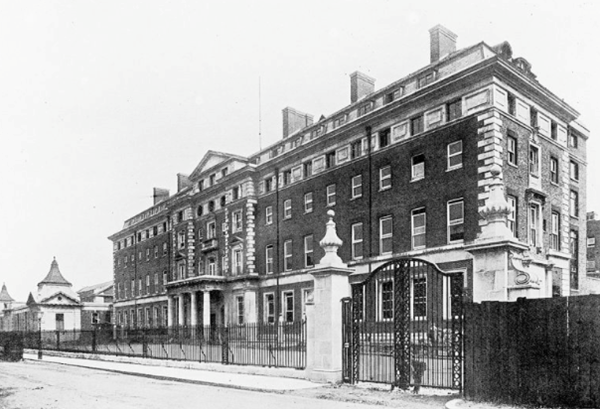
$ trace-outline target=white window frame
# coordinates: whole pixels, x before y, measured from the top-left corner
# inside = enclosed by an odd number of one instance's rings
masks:
[[[463,141],[459,140],[451,143],[447,145],[447,170],[449,171],[462,168],[463,166],[463,157],[462,159],[463,151]],[[454,158],[460,158],[460,163],[450,164]],[[451,152],[454,146],[460,146],[460,150],[452,153]]]
[[[455,199],[447,202],[447,237],[448,243],[459,243],[464,241],[464,199]],[[452,220],[450,218],[451,211],[450,210],[451,206],[455,205],[460,203],[462,206],[462,217]],[[463,225],[463,238],[454,240],[451,240],[451,228],[454,226],[458,226]]]
[[[239,325],[243,325],[245,321],[244,318],[244,296],[242,295],[237,295],[236,297],[235,295],[236,315],[236,324]]]
[[[209,257],[207,261],[207,265],[208,267],[207,269],[208,275],[212,276],[216,276],[217,274],[216,262],[216,258],[210,257]]]
[[[274,268],[273,257],[274,245],[267,245],[265,248],[265,270],[266,274],[272,274],[274,271],[273,266]]]
[[[389,189],[392,187],[392,174],[391,167],[390,165],[386,165],[379,169],[379,190],[381,191]]]
[[[424,154],[419,154],[411,157],[411,181],[417,181],[425,178],[425,159]],[[416,158],[420,158],[421,156],[423,159],[421,162],[415,163]]]
[[[569,199],[569,203],[570,207],[569,212],[571,217],[578,218],[580,209],[579,208],[579,194],[576,190],[571,190],[570,192]]]
[[[569,167],[570,180],[578,182],[580,178],[579,173],[579,165],[576,161],[570,160]]]
[[[216,223],[213,219],[212,221],[207,222],[206,227],[206,237],[207,239],[211,239],[216,238],[217,233],[216,230]]]
[[[541,217],[541,204],[537,202],[530,202],[528,208],[528,242],[529,246],[534,247],[542,247]]]
[[[293,267],[292,259],[293,257],[293,245],[292,240],[287,240],[285,241],[284,242],[284,271],[291,271]]]
[[[272,224],[273,222],[273,210],[272,206],[267,206],[265,209],[265,224],[268,225]]]
[[[358,223],[352,224],[351,229],[352,251],[352,260],[359,260],[363,258],[364,251],[363,244],[364,237],[363,227],[363,223]],[[357,255],[357,246],[360,246],[360,255]],[[361,232],[360,233],[360,237],[357,237],[357,231]]]
[[[552,211],[551,215],[550,244],[550,248],[556,251],[560,251],[560,213],[556,212],[557,211]]]
[[[541,154],[540,147],[534,144],[530,143],[529,150],[529,174],[535,177],[539,177],[540,173],[540,160]]]
[[[237,247],[232,250],[232,271],[233,275],[239,275],[243,273],[243,251],[241,247]]]
[[[426,247],[426,212],[424,207],[419,208],[411,210],[411,244],[413,250],[417,250],[422,249]],[[416,220],[421,217],[423,218],[423,222],[422,226],[416,226]],[[420,245],[416,245],[416,240],[422,236],[424,244]]]
[[[377,321],[389,321],[393,320],[394,316],[394,283],[392,278],[377,281]],[[384,309],[384,302],[383,295],[384,285],[391,285],[391,291],[386,291],[391,294],[391,308]],[[392,314],[387,317],[383,314],[387,312]]]
[[[379,222],[379,254],[382,255],[392,254],[393,250],[393,219],[391,215],[388,215],[380,217]],[[390,225],[390,231],[384,234],[384,223],[389,221]],[[384,241],[387,241],[388,239],[390,243],[389,247],[390,247],[389,251],[384,251]]]
[[[237,210],[232,213],[232,231],[233,233],[240,232],[243,230],[243,225],[242,210]]]
[[[304,196],[304,212],[307,213],[311,213],[313,210],[313,192],[306,192]]]
[[[265,323],[269,324],[273,324],[275,321],[275,316],[276,312],[275,307],[275,293],[271,292],[268,293],[264,293],[263,298],[263,319]],[[271,300],[268,299],[271,297]]]
[[[513,137],[515,136],[507,136],[507,162],[511,165],[518,166],[517,163],[518,160],[517,151],[518,142],[517,144],[517,138]]]
[[[326,200],[327,206],[334,206],[336,203],[336,186],[335,184],[331,184],[326,187]]]
[[[284,213],[284,219],[290,219],[292,216],[292,201],[291,199],[287,199],[283,201]]]
[[[314,241],[312,233],[311,235],[304,236],[304,265],[307,269],[308,268],[314,267],[315,263],[314,262]],[[310,259],[310,264],[309,262]]]
[[[427,319],[427,275],[421,275],[420,276],[412,277],[410,284],[410,315],[412,320],[423,320]],[[417,303],[417,299],[415,295],[415,281],[424,280],[425,291],[425,295],[419,297],[419,304],[424,304],[425,310],[424,314],[416,315],[415,312]]]
[[[353,177],[352,176],[351,185],[351,198],[354,199],[361,197],[362,197],[362,174],[360,174]]]
[[[282,322],[293,322],[295,315],[294,290],[290,290],[288,291],[282,291],[282,301],[281,305],[282,311]],[[292,320],[289,320],[288,314],[291,315]],[[291,298],[291,309],[290,306],[288,303]]]
[[[554,184],[558,184],[559,180],[559,171],[558,158],[551,156],[550,159],[549,167],[550,175],[550,182]],[[557,180],[552,180],[555,179]]]

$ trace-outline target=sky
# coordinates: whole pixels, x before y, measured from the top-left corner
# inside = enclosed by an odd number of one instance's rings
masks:
[[[377,90],[429,63],[429,29],[440,23],[458,35],[458,49],[483,41],[491,45],[509,40],[515,56],[527,58],[540,82],[581,113],[580,119],[592,132],[588,145],[588,210],[600,211],[600,162],[595,160],[600,149],[596,130],[600,129],[597,98],[600,93],[600,81],[596,78],[600,53],[600,3],[592,1],[386,1],[382,0],[228,1],[86,1],[20,1],[0,0],[0,215],[0,282],[5,282],[12,297],[23,302],[45,276],[54,257],[75,290],[112,279],[112,243],[106,238],[121,229],[124,221],[152,205],[152,187],[164,187],[176,192],[176,173],[190,174],[209,149],[248,156],[282,138],[281,110],[289,105],[316,118],[335,112],[350,103],[349,74],[358,70],[375,78]]]

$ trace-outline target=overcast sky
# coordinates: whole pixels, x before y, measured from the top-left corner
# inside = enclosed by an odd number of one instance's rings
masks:
[[[491,45],[509,40],[515,55],[527,58],[541,83],[575,108],[592,133],[588,146],[588,210],[600,210],[600,166],[595,158],[600,149],[597,134],[600,87],[598,78],[600,9],[594,1],[374,1],[126,1],[0,1],[0,215],[0,281],[5,282],[12,297],[22,302],[47,272],[55,255],[65,278],[72,282],[75,289],[112,279],[112,245],[106,237],[120,230],[124,220],[151,206],[153,186],[176,190],[176,173],[191,173],[208,149],[246,155],[259,151],[259,119],[258,82],[262,83],[262,147],[281,139],[281,109],[287,106],[318,116],[331,114],[349,103],[349,74],[357,69],[375,78],[378,89],[429,63],[429,28],[439,23],[457,33],[459,49],[483,41]]]

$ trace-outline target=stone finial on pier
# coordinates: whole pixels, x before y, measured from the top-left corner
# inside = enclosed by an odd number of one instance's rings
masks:
[[[346,268],[347,266],[342,260],[337,253],[338,249],[343,245],[343,241],[338,236],[336,230],[336,223],[332,220],[336,213],[330,209],[327,213],[329,220],[326,224],[326,231],[325,235],[319,244],[324,249],[325,253],[318,266],[319,268],[326,267],[335,267]]]

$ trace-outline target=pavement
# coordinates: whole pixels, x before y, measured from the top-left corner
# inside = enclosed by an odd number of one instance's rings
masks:
[[[277,392],[313,388],[324,386],[324,384],[316,383],[301,379],[296,379],[278,376],[272,376],[226,372],[219,372],[211,370],[194,369],[139,364],[132,362],[120,362],[90,359],[67,356],[57,356],[44,354],[41,361],[97,369],[128,374],[145,376],[161,379],[175,380],[208,385],[250,390],[272,392]],[[25,352],[23,356],[25,360],[39,361],[37,354]]]

